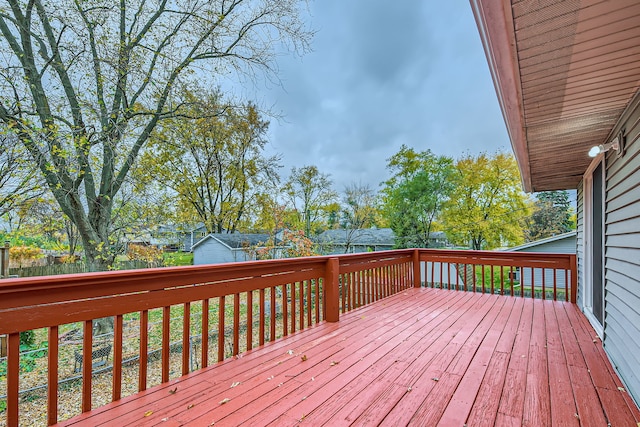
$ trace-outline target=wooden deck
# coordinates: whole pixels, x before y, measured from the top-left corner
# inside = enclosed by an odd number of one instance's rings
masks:
[[[237,357],[99,408],[59,424],[76,426],[127,425],[198,426],[257,425],[351,425],[488,426],[492,425],[573,426],[638,426],[640,414],[615,374],[594,331],[575,304],[474,293],[422,288],[411,289],[342,315],[338,323],[323,323],[268,344]]]

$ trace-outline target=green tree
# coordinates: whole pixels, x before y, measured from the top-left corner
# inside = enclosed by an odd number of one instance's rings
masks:
[[[303,224],[305,236],[310,238],[312,229],[312,225],[316,225],[321,220],[324,213],[328,214],[332,203],[338,198],[337,194],[332,188],[332,182],[329,175],[321,173],[316,166],[305,166],[301,168],[293,167],[289,178],[284,187],[284,193],[294,210],[297,212],[299,223]]]
[[[180,2],[137,0],[115,2],[110,0],[62,0],[53,2],[40,0],[8,0],[0,9],[0,51],[0,119],[19,139],[30,155],[61,208],[77,227],[89,266],[94,269],[104,269],[113,262],[116,254],[112,234],[114,203],[140,153],[159,122],[182,115],[184,104],[177,99],[175,91],[188,81],[210,82],[221,74],[242,73],[251,77],[261,70],[271,74],[275,69],[275,47],[284,44],[297,51],[306,51],[311,35],[300,20],[301,9],[297,0],[195,0]]]
[[[208,232],[233,232],[240,228],[247,228],[250,221],[249,213],[256,208],[253,204],[261,193],[275,186],[278,180],[279,157],[266,157],[263,152],[268,122],[262,120],[256,106],[250,103],[237,107],[223,100],[219,91],[204,93],[187,93],[190,106],[186,111],[192,119],[183,118],[166,121],[152,139],[151,147],[143,156],[140,169],[142,174],[149,173],[163,186],[175,193],[181,210],[190,210],[206,227]]]
[[[387,167],[393,174],[391,178],[385,182],[385,186],[382,191],[384,208],[390,226],[396,236],[396,246],[401,248],[408,247],[429,247],[430,234],[444,204],[448,199],[453,187],[453,160],[445,156],[436,156],[429,150],[422,152],[417,152],[403,145],[398,153],[392,156],[388,161]]]
[[[518,244],[523,242],[522,218],[528,215],[527,198],[521,187],[519,170],[513,155],[499,152],[492,155],[481,154],[476,157],[466,155],[457,161],[455,167],[454,189],[443,210],[442,221],[449,239],[459,245],[468,245],[473,249],[491,249],[504,245]]]
[[[347,186],[343,194],[341,210],[341,220],[340,227],[346,230],[345,239],[345,253],[349,252],[356,236],[357,230],[373,227],[377,225],[377,199],[375,193],[368,185],[354,183]]]
[[[569,193],[565,190],[563,191],[549,191],[536,194],[536,199],[533,203],[533,213],[525,220],[525,241],[533,241],[568,232],[576,227],[571,218],[573,214],[569,198]]]

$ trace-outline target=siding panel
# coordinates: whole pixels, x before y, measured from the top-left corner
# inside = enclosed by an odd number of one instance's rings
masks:
[[[623,121],[615,127],[613,135],[625,128],[627,143],[626,152],[621,158],[614,152],[607,153],[606,161],[605,234],[605,271],[606,283],[605,306],[604,346],[613,364],[621,375],[628,392],[640,403],[640,380],[638,370],[640,363],[640,307],[640,179],[640,143],[639,139],[640,127],[640,97],[636,96],[634,106],[625,112]]]
[[[584,181],[581,181],[577,190],[577,234],[576,238],[577,260],[578,277],[577,278],[578,285],[577,298],[577,303],[579,307],[583,307],[584,303],[582,295],[585,284],[585,275],[584,271],[585,267],[584,252]]]

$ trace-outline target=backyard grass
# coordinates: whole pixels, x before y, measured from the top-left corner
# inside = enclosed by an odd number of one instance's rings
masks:
[[[193,265],[193,253],[185,252],[164,252],[163,255],[163,259],[164,265],[168,267],[171,266],[182,266]]]

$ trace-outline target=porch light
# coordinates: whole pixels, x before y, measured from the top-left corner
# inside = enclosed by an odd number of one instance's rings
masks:
[[[613,149],[618,152],[620,149],[619,137],[617,137],[611,142],[606,144],[602,144],[595,146],[591,148],[588,154],[591,157],[595,157],[601,153],[607,152],[608,150]]]

